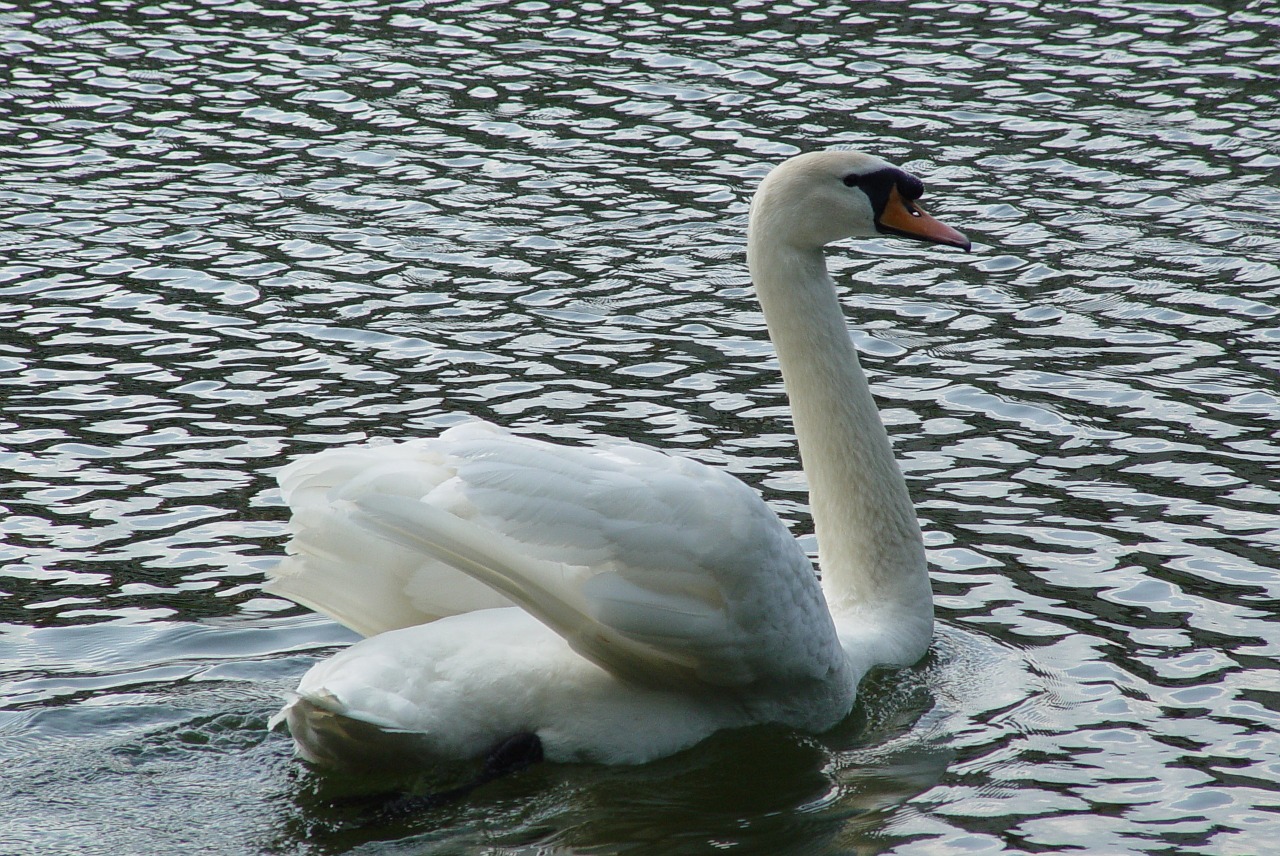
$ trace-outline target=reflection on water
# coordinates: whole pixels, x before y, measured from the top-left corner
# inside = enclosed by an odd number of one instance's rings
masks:
[[[705,852],[718,846],[778,853],[1040,850],[1087,844],[1099,852],[1266,852],[1280,774],[1276,478],[1280,187],[1276,3],[922,3],[684,5],[443,2],[122,4],[0,3],[0,533],[2,743],[0,850],[7,852]],[[908,674],[875,677],[853,722],[822,739],[772,733],[729,735],[643,770],[547,767],[488,787],[472,801],[397,829],[363,827],[326,797],[349,786],[302,769],[264,722],[301,671],[350,635],[257,590],[285,530],[270,474],[291,457],[336,443],[428,433],[473,413],[548,438],[633,437],[728,468],[764,491],[804,538],[810,526],[780,385],[740,256],[746,198],[766,166],[799,149],[834,145],[872,148],[925,176],[934,209],[979,241],[972,256],[870,241],[834,259],[852,324],[927,529],[942,627],[932,658]]]

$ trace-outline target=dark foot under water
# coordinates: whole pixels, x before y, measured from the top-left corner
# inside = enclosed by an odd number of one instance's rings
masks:
[[[372,812],[371,820],[399,820],[463,799],[479,787],[498,778],[521,771],[544,760],[542,743],[536,734],[530,732],[517,734],[497,744],[487,754],[482,770],[474,779],[456,788],[424,795],[406,794],[391,796]]]

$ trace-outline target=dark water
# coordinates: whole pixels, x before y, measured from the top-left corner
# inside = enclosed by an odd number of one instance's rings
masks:
[[[1280,6],[1273,2],[714,3],[104,2],[0,4],[0,853],[19,853],[797,854],[1058,852],[1262,854],[1280,836],[1280,525],[1276,462],[1280,457]],[[872,678],[852,721],[822,739],[766,730],[720,736],[681,756],[637,769],[543,766],[412,822],[365,825],[345,797],[386,783],[340,781],[303,769],[265,722],[301,672],[351,636],[257,589],[285,538],[272,472],[295,456],[337,443],[428,433],[471,414],[557,438],[632,437],[727,467],[762,489],[804,536],[810,528],[779,380],[741,261],[745,202],[766,167],[799,149],[867,147],[925,176],[933,211],[976,238],[972,256],[881,241],[856,245],[835,260],[853,328],[927,528],[941,623],[933,654],[915,670]]]

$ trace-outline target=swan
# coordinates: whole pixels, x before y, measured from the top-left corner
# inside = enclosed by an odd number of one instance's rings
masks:
[[[770,722],[820,734],[851,713],[859,681],[870,668],[910,666],[924,655],[932,639],[933,605],[922,538],[911,500],[862,370],[824,256],[824,246],[844,238],[895,235],[969,249],[967,237],[924,213],[921,180],[876,156],[850,151],[824,151],[795,156],[768,172],[752,199],[746,259],[783,375],[809,491],[822,577],[780,519],[754,490],[724,471],[633,443],[574,447],[531,439],[480,421],[465,422],[431,438],[326,450],[297,460],[279,472],[282,494],[292,510],[291,541],[265,589],[335,619],[366,638],[310,668],[271,725],[286,722],[302,758],[327,767],[413,767],[481,757],[519,737],[519,751],[556,761],[635,765],[675,753],[722,729]]]

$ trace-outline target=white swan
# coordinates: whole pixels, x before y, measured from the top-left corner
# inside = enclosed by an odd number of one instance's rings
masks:
[[[295,535],[267,590],[317,610],[368,637],[309,670],[275,721],[286,720],[302,757],[321,764],[378,767],[477,757],[514,734],[534,735],[549,760],[642,763],[691,746],[721,728],[775,722],[820,733],[849,715],[860,678],[873,666],[909,666],[925,653],[932,635],[933,608],[921,535],[908,493],[857,358],[822,250],[837,239],[890,233],[969,249],[968,239],[920,210],[921,181],[878,158],[838,150],[792,157],[763,179],[750,210],[747,257],[791,403],[817,534],[822,581],[783,523],[752,489],[722,471],[632,444],[575,448],[524,438],[482,422],[467,423],[429,439],[330,450],[298,460],[279,475]]]

